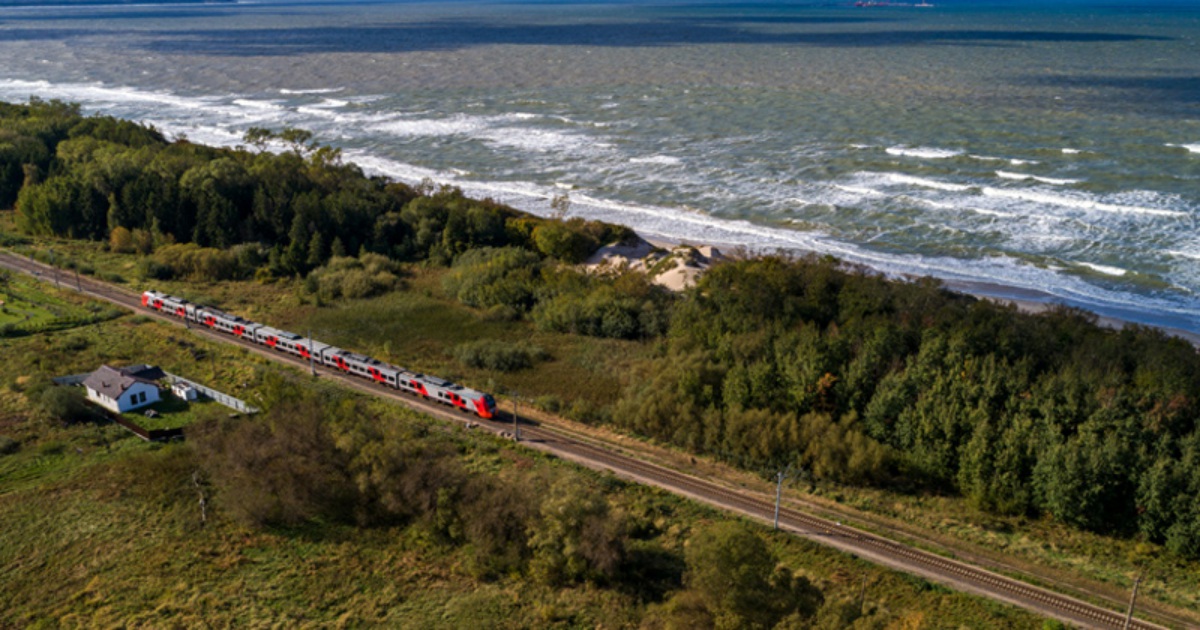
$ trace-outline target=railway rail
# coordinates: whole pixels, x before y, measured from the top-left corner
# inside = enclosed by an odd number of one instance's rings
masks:
[[[1126,627],[1141,630],[1157,630],[1165,627],[1136,617],[1126,623],[1127,614],[908,545],[784,505],[779,512],[779,528],[875,562],[962,590],[1019,606],[1081,627],[1105,629]],[[594,469],[610,471],[618,476],[650,485],[762,521],[772,522],[775,504],[772,497],[730,487],[624,454],[607,445],[542,424],[526,422],[520,428],[523,444]],[[471,418],[441,406],[326,369],[317,369],[318,373],[343,385],[371,395],[389,398],[431,415],[461,423],[473,422]],[[82,293],[176,325],[185,325],[178,319],[140,308],[140,295],[91,278],[73,277],[57,279]],[[309,362],[196,326],[191,331],[206,337],[238,346],[277,361],[308,370]],[[49,280],[57,272],[47,265],[6,252],[0,252],[0,266]],[[503,422],[477,423],[495,433],[504,433],[509,426]],[[1182,627],[1198,627],[1185,620],[1170,620]]]

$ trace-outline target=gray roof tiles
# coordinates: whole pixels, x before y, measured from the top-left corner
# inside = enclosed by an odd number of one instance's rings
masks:
[[[85,387],[115,400],[136,383],[140,382],[156,386],[154,380],[161,377],[163,373],[159,368],[145,365],[137,365],[119,369],[107,365],[103,365],[85,379],[83,383]]]

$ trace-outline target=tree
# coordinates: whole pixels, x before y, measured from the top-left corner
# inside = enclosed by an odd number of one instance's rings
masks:
[[[121,226],[117,226],[110,232],[110,249],[115,252],[122,253],[131,253],[135,249],[133,236],[129,229]]]
[[[563,585],[586,579],[610,578],[615,575],[624,555],[622,524],[611,514],[607,499],[572,476],[561,478],[551,486],[540,507],[539,517],[530,528],[529,545],[533,552],[531,571],[538,580],[548,585]]]
[[[703,530],[689,539],[685,551],[687,570],[684,582],[695,594],[712,616],[717,628],[771,628],[780,617],[779,604],[773,597],[775,590],[770,580],[776,565],[776,558],[763,540],[740,523],[724,522]]]
[[[356,491],[347,474],[347,457],[335,444],[325,417],[327,405],[312,398],[299,397],[277,404],[264,417],[236,420],[211,420],[190,426],[188,436],[217,490],[219,505],[239,520],[251,525],[295,525],[318,516],[339,521],[351,515]]]

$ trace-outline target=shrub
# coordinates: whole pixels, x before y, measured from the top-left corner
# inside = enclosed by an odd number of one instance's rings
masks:
[[[239,265],[238,253],[231,250],[201,247],[193,243],[164,245],[155,252],[154,259],[173,270],[175,274],[194,279],[214,281],[236,279],[250,272]]]
[[[573,264],[580,263],[587,259],[598,246],[597,242],[588,235],[572,229],[570,225],[559,222],[546,222],[534,229],[532,235],[534,243],[538,250],[545,255]]]
[[[20,443],[12,438],[5,436],[0,436],[0,455],[7,455],[15,453],[20,447]]]
[[[339,298],[360,299],[382,294],[395,288],[399,281],[399,265],[382,255],[371,253],[364,253],[359,258],[343,257],[331,258],[327,264],[311,272],[305,282],[306,290],[322,300],[335,300]]]
[[[58,386],[48,388],[41,394],[40,401],[41,408],[51,419],[66,423],[76,423],[94,420],[97,416],[88,405],[80,388]]]
[[[109,240],[110,250],[119,253],[131,253],[135,251],[135,246],[133,236],[129,229],[121,226],[117,226],[111,231]]]
[[[221,506],[239,520],[251,525],[295,525],[316,517],[335,519],[347,517],[352,499],[353,487],[346,473],[346,457],[335,444],[328,425],[323,421],[324,407],[312,400],[293,401],[275,406],[264,418],[234,420],[212,419],[189,426],[188,437],[218,490]]]
[[[471,367],[506,372],[529,368],[538,360],[545,360],[549,356],[542,348],[522,342],[514,344],[492,339],[484,339],[458,345],[452,352],[453,356],[461,362]]]
[[[175,271],[172,267],[149,258],[145,258],[138,262],[138,273],[140,278],[144,280],[169,280],[175,276]]]
[[[540,259],[534,252],[517,247],[493,248],[472,249],[455,259],[452,271],[445,276],[444,287],[448,293],[465,304],[478,308],[492,309],[496,307],[506,307],[517,312],[526,312],[533,304],[541,276],[539,267]]]

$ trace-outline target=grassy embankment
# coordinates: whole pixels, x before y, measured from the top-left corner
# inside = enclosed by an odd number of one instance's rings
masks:
[[[0,625],[39,627],[114,625],[163,627],[197,625],[392,625],[406,627],[523,627],[553,625],[587,627],[635,625],[680,582],[682,545],[694,529],[729,517],[651,489],[631,485],[520,449],[485,435],[456,431],[450,436],[468,469],[487,474],[534,469],[551,478],[573,476],[604,489],[640,532],[629,544],[648,572],[624,585],[547,588],[517,574],[483,582],[466,572],[464,550],[438,544],[420,524],[368,529],[318,522],[291,529],[248,527],[224,516],[219,495],[213,498],[208,524],[200,524],[196,492],[189,480],[197,464],[187,444],[148,445],[116,426],[62,426],[47,421],[27,395],[42,380],[58,374],[84,371],[102,362],[117,364],[148,361],[254,400],[256,376],[262,372],[288,372],[243,351],[213,343],[141,317],[127,316],[93,326],[0,340],[0,432],[17,443],[0,460],[0,520],[6,529],[0,549],[0,578],[7,594]],[[881,569],[807,542],[759,529],[784,565],[809,577],[831,603],[819,621],[826,627],[838,627],[835,613],[854,608],[864,578],[867,589],[865,627],[910,626],[1034,627],[1040,622],[1025,613]],[[440,435],[446,427],[390,404],[368,402],[390,422],[424,426]],[[77,298],[45,287],[47,294],[71,302]]]

